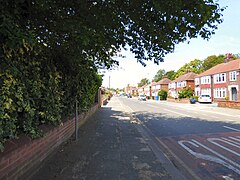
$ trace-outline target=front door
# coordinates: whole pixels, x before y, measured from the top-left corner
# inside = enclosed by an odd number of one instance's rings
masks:
[[[231,89],[232,95],[232,101],[237,101],[237,91],[236,87],[232,87]]]

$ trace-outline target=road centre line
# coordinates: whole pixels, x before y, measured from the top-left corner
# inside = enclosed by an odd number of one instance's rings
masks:
[[[220,112],[206,110],[204,109],[199,109],[199,107],[198,106],[194,106],[186,104],[185,104],[182,106],[173,105],[171,104],[167,104],[170,106],[180,108],[189,110],[189,107],[193,109],[194,107],[194,109],[198,109],[199,111],[208,112],[213,114],[217,114],[227,116],[234,117],[237,118],[235,117],[240,117],[240,115],[233,115]],[[200,107],[203,108],[209,108],[207,107]]]
[[[208,110],[209,107],[200,107],[200,104],[199,106],[195,106],[190,104],[184,104],[181,106],[177,106],[177,103],[176,105],[174,104],[175,105],[171,104],[166,104],[169,106],[176,107],[184,109],[189,109],[189,107],[192,108],[198,109],[199,111],[203,111],[213,113],[227,116],[236,117],[236,116],[240,117],[240,115],[232,115],[224,113],[214,111],[204,110],[207,108]],[[200,108],[204,108],[205,109],[200,109]]]
[[[187,114],[177,112],[170,110],[164,108],[163,110],[166,111],[180,115],[190,117],[192,117]]]
[[[236,117],[236,115],[232,115],[224,113],[213,111],[204,110],[198,109],[201,111],[203,111],[211,113],[223,115],[232,117]]]
[[[239,129],[231,128],[233,127],[223,126],[225,128],[239,132],[240,132],[240,130]]]

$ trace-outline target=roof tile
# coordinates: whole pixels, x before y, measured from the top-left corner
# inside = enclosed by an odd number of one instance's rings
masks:
[[[197,76],[200,77],[205,76],[212,75],[220,73],[232,71],[236,70],[240,70],[240,59],[235,59],[237,60],[233,60],[226,63],[222,63],[215,66],[200,74]]]

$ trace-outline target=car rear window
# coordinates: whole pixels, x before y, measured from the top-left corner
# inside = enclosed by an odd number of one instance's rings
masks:
[[[203,97],[211,97],[208,95],[200,95]]]

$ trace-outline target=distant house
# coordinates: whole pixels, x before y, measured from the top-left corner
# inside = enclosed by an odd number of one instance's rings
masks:
[[[168,91],[168,85],[171,81],[171,80],[167,78],[163,78],[163,79],[157,82],[152,83],[152,97],[157,96],[159,91],[162,90]]]
[[[145,86],[144,89],[144,94],[148,97],[150,97],[151,93],[151,84],[149,84]]]
[[[124,92],[127,94],[136,95],[137,93],[137,87],[134,86],[130,86],[128,83],[127,87],[124,88]]]
[[[225,62],[217,65],[206,71],[198,75],[195,79],[195,93],[196,95],[207,94],[211,96],[213,101],[217,101],[221,100],[228,99],[231,101],[240,101],[240,59],[233,60],[233,58],[232,54],[226,54]]]
[[[197,74],[193,73],[194,72],[190,72],[186,74],[185,74],[170,82],[168,86],[169,92],[169,96],[176,98],[178,97],[178,92],[183,89],[189,87],[187,88],[191,88],[193,91],[194,93],[195,85],[194,81],[196,76],[197,78]]]
[[[145,85],[144,85],[140,87],[137,88],[138,94],[141,95],[146,95],[145,92],[146,92],[146,88],[147,84]]]

